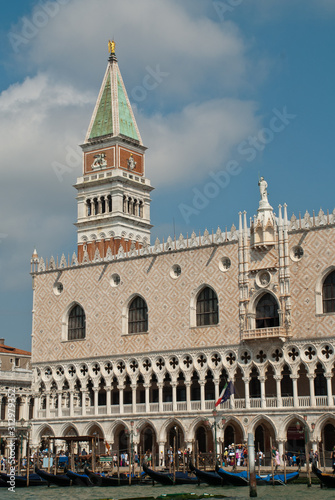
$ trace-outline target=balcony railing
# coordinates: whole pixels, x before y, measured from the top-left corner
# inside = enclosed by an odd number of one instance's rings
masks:
[[[316,406],[327,406],[327,396],[323,395],[324,396],[315,396]]]
[[[131,412],[132,414],[132,404],[124,404],[124,413],[130,414]]]
[[[299,407],[309,407],[310,405],[310,396],[299,396],[298,399],[299,403]]]
[[[253,408],[261,408],[261,398],[250,398],[250,407]]]
[[[266,338],[287,337],[287,333],[285,328],[281,327],[274,327],[272,328],[264,328],[248,330],[244,330],[242,333],[242,341],[249,340],[265,339]]]
[[[187,409],[187,403],[186,401],[184,402],[177,402],[177,411],[186,411]]]
[[[235,399],[234,404],[236,409],[244,409],[246,407],[245,403],[245,399]]]
[[[294,406],[294,402],[293,397],[289,396],[287,397],[282,397],[282,406],[285,407],[292,407]]]
[[[281,396],[281,405],[279,406],[277,396],[266,397],[262,407],[262,398],[249,398],[249,408],[246,408],[246,403],[245,398],[238,398],[234,396],[219,407],[218,410],[229,410],[230,408],[238,410],[261,409],[263,407],[276,409],[285,408],[294,408],[294,400],[293,396]],[[94,406],[89,406],[85,408],[85,416],[102,415],[120,415],[120,405],[111,405],[109,409],[105,404],[104,406],[98,406],[96,411]],[[205,400],[203,403],[198,400],[196,401],[190,401],[190,405],[191,411],[202,411],[202,407],[207,412],[212,412],[215,406],[215,400]],[[55,418],[70,417],[70,408],[63,406],[60,410],[53,408],[49,409],[49,414],[50,418]],[[311,396],[298,396],[296,399],[299,408],[310,408],[311,404]],[[328,395],[315,396],[315,407],[328,407]],[[187,401],[176,401],[176,412],[187,412]],[[173,402],[162,402],[162,409],[164,413],[169,413],[173,412]],[[155,414],[159,413],[159,403],[149,403],[149,414]],[[122,413],[128,415],[133,413],[133,404],[124,404]],[[146,413],[146,403],[136,404],[136,414]],[[44,408],[37,410],[37,418],[45,420],[47,412]],[[83,415],[83,409],[80,407],[73,407],[73,416],[77,417]],[[335,407],[335,395],[332,395],[332,402]]]
[[[269,408],[276,408],[278,406],[278,402],[276,397],[267,397],[266,400],[266,407]]]

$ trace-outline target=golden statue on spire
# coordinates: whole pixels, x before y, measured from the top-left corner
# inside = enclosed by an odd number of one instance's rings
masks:
[[[108,45],[108,47],[109,53],[114,54],[115,54],[115,44],[114,40],[112,41],[109,40]]]

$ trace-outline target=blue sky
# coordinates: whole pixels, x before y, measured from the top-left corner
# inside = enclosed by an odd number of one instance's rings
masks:
[[[114,36],[119,64],[144,142],[147,147],[147,174],[156,188],[152,195],[152,241],[172,234],[174,222],[177,235],[226,227],[237,223],[239,210],[246,210],[251,217],[258,208],[258,173],[268,181],[269,199],[276,212],[279,204],[287,203],[289,214],[334,209],[334,91],[335,3],[331,0],[168,0],[97,0],[55,0],[51,1],[17,0],[1,6],[0,129],[1,144],[0,295],[1,334],[9,345],[30,349],[32,297],[30,271],[30,258],[34,245],[44,258],[73,252],[76,248],[76,206],[74,184],[81,171],[79,144],[83,142],[107,62],[107,41]],[[152,71],[158,72],[156,89],[145,90],[145,76]],[[61,179],[55,173],[55,161],[67,168]]]

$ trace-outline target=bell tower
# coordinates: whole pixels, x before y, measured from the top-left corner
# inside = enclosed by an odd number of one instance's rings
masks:
[[[78,240],[78,261],[82,262],[86,251],[91,261],[96,256],[104,258],[107,252],[118,253],[121,245],[125,252],[133,248],[137,249],[150,242],[150,192],[154,189],[145,175],[145,154],[146,148],[143,144],[118,65],[114,41],[108,44],[110,54],[105,74],[82,149],[83,153],[83,175],[76,180],[78,207],[77,232]]]

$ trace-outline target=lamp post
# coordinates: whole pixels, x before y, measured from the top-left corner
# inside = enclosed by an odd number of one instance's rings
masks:
[[[214,420],[213,424],[210,424],[208,419],[205,420],[205,422],[208,427],[212,429],[214,428],[214,437],[215,457],[215,465],[217,461],[217,429],[219,428],[223,429],[224,425],[225,425],[226,419],[224,418],[221,419],[221,425],[217,422],[218,412],[215,408],[212,412]]]
[[[135,474],[134,450],[134,436],[139,432],[139,428],[134,430],[134,422],[132,419],[130,422],[130,427],[131,425],[130,432],[127,428],[125,432],[125,433],[130,435],[130,443],[129,458],[129,484],[131,484],[131,476]]]
[[[212,413],[213,413],[214,423],[214,430],[215,448],[215,466],[217,462],[217,417],[218,413],[216,409],[214,409]]]

